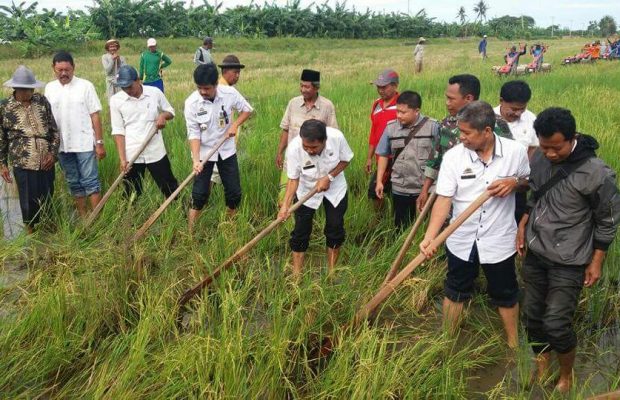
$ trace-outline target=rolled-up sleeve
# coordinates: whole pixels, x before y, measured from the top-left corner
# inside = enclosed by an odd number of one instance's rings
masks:
[[[347,141],[343,134],[341,135],[339,140],[340,144],[339,155],[340,161],[349,162],[351,161],[354,155],[354,154]]]
[[[174,109],[169,102],[162,91],[158,91],[158,107],[161,113],[162,112],[168,112],[174,116],[175,116],[175,113]]]
[[[110,98],[110,115],[111,119],[112,135],[120,135],[125,136],[125,123],[123,119],[122,115],[120,111],[120,105],[115,97]]]
[[[288,146],[286,153],[286,158],[287,160],[286,165],[287,171],[287,175],[289,179],[299,179],[301,174],[301,163],[299,157],[299,153],[295,147],[297,146]]]
[[[291,101],[289,101],[282,119],[280,124],[280,128],[286,131],[288,131],[290,126],[291,111],[290,110],[292,105]]]
[[[252,107],[246,99],[238,92],[236,92],[235,95],[234,103],[233,104],[233,108],[239,112],[253,112],[254,109]]]
[[[186,101],[184,111],[184,115],[186,122],[188,140],[201,139],[200,125],[196,117],[196,112],[195,114],[194,108],[195,104],[192,102]]]
[[[447,163],[444,167],[439,170],[438,175],[436,187],[436,193],[441,196],[448,197],[453,197],[456,193],[457,188],[458,184],[457,179],[457,175],[451,165],[457,164],[456,160],[450,162],[449,156],[447,153],[449,159]]]
[[[102,110],[102,107],[98,97],[95,89],[92,83],[88,82],[86,92],[85,101],[89,114],[93,114]]]

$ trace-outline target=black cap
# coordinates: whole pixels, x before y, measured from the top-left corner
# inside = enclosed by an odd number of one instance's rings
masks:
[[[138,74],[135,68],[129,65],[124,65],[120,67],[120,68],[116,77],[116,86],[123,88],[128,87],[132,85],[134,81],[138,80]]]
[[[302,81],[313,82],[320,82],[320,72],[318,71],[308,69],[304,69],[302,72],[300,80]]]

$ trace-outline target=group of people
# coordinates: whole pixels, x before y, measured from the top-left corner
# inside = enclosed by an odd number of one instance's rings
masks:
[[[448,80],[445,93],[448,116],[440,122],[421,114],[422,95],[412,90],[398,91],[399,77],[395,70],[386,69],[373,82],[380,97],[371,105],[369,146],[365,168],[370,175],[376,164],[376,171],[370,179],[368,194],[380,213],[385,195],[391,193],[395,227],[402,229],[410,224],[429,199],[429,192],[435,191],[437,196],[420,250],[428,257],[435,256],[437,248],[433,241],[450,217],[453,222],[479,196],[486,191],[492,196],[447,239],[446,248],[448,264],[444,287],[443,315],[448,327],[455,331],[460,322],[464,305],[473,295],[475,282],[481,266],[487,280],[487,292],[493,305],[497,307],[511,348],[518,346],[519,292],[515,262],[516,255],[524,257],[522,275],[524,283],[523,318],[528,338],[536,355],[538,378],[543,380],[549,375],[551,350],[557,352],[560,374],[556,389],[566,393],[572,384],[577,338],[572,324],[582,288],[594,285],[601,276],[604,256],[615,236],[620,215],[620,200],[615,174],[595,153],[599,143],[592,137],[577,132],[575,119],[568,109],[550,107],[537,116],[526,108],[533,94],[525,81],[508,81],[502,86],[497,108],[479,100],[480,82],[474,75],[455,75]],[[326,146],[315,151],[311,145],[312,134],[303,132],[303,126],[318,123],[311,119],[302,125],[301,144],[305,152],[316,158],[310,163],[300,163],[297,170],[289,172],[289,179],[299,178],[304,190],[297,192],[298,198],[314,185],[324,191],[327,248],[337,243],[328,236],[340,238],[341,202],[346,200],[342,181],[333,187],[328,185],[340,176],[352,156],[342,137],[328,128]],[[314,181],[303,178],[306,164],[319,179]],[[340,157],[321,162],[323,148],[331,155],[341,153]],[[296,229],[303,219],[296,215]],[[296,183],[287,193],[289,200]],[[280,215],[287,213],[285,204]]]
[[[378,213],[385,213],[385,198],[391,197],[395,226],[401,231],[410,225],[434,191],[437,195],[420,251],[430,258],[438,251],[433,241],[449,218],[455,220],[478,196],[487,191],[492,197],[446,240],[447,270],[444,286],[443,316],[450,328],[457,329],[465,302],[472,297],[480,266],[486,276],[488,296],[499,311],[510,348],[518,345],[519,293],[515,255],[525,256],[522,271],[525,288],[523,318],[529,341],[537,355],[539,378],[548,374],[551,349],[557,353],[560,367],[559,390],[566,392],[571,386],[576,343],[572,322],[582,287],[594,285],[601,275],[604,255],[614,238],[620,216],[620,203],[615,174],[595,153],[598,144],[593,137],[579,133],[570,110],[550,107],[537,116],[527,109],[532,93],[525,81],[508,81],[502,86],[497,107],[480,100],[481,84],[477,77],[466,73],[450,77],[445,88],[447,115],[441,122],[422,114],[423,95],[413,90],[399,91],[399,74],[386,68],[373,82],[379,96],[370,107],[371,127],[365,169],[370,176],[368,194]],[[55,163],[58,159],[81,216],[99,202],[101,188],[96,161],[106,156],[102,135],[101,105],[91,83],[75,76],[75,62],[68,52],[58,52],[51,61],[56,80],[45,85],[44,96],[33,91],[44,86],[27,67],[21,65],[4,85],[14,89],[12,96],[0,102],[0,173],[6,182],[16,179],[24,222],[30,231],[40,219],[40,207],[53,195]],[[343,132],[338,129],[335,104],[320,94],[321,72],[305,68],[300,77],[300,95],[289,101],[280,124],[281,130],[275,165],[283,171],[278,217],[289,218],[291,204],[315,190],[314,194],[294,212],[294,227],[290,236],[293,276],[300,277],[312,230],[314,213],[323,205],[328,269],[332,274],[345,238],[345,217],[349,200],[345,173],[354,155]],[[189,221],[190,231],[209,198],[215,166],[219,171],[228,213],[233,214],[240,204],[242,194],[235,136],[254,109],[234,87],[243,66],[232,54],[221,64],[222,78],[210,55],[211,38],[205,38],[204,47],[196,52],[193,77],[196,88],[185,100],[184,115],[194,175]],[[107,76],[112,132],[127,193],[141,194],[143,177],[147,168],[164,196],[169,196],[177,187],[161,132],[175,114],[151,65],[169,63],[149,38],[149,51],[138,71],[118,55],[119,43],[109,40],[103,60]],[[150,132],[157,133],[140,152]]]
[[[101,185],[97,162],[106,157],[101,116],[102,107],[92,83],[75,75],[75,64],[71,53],[60,51],[53,56],[52,65],[56,80],[45,84],[37,80],[31,70],[20,65],[4,86],[13,88],[13,94],[0,103],[0,172],[6,183],[1,187],[5,237],[16,237],[22,229],[21,222],[30,233],[41,218],[42,208],[54,194],[55,162],[59,162],[80,217],[84,217],[101,201]],[[125,58],[119,55],[120,44],[114,39],[105,43],[106,53],[101,59],[106,76],[106,94],[109,98],[111,130],[119,157],[120,169],[125,175],[125,192],[128,196],[132,193],[141,194],[143,178],[147,169],[166,198],[178,187],[166,150],[161,131],[176,114],[164,95],[162,82],[153,79],[148,59],[153,54],[158,54],[154,40],[149,39],[149,55],[141,61],[141,73],[126,63]],[[200,155],[195,154],[192,135],[196,136],[198,148],[207,146],[207,133],[216,135],[224,131],[231,136],[250,115],[252,108],[232,86],[238,81],[243,66],[235,55],[228,55],[219,66],[222,72],[221,77],[214,63],[201,64],[194,75],[197,89],[194,95],[205,99],[190,116],[192,107],[186,104],[185,110],[190,147],[196,162],[200,162]],[[229,206],[233,211],[240,200],[238,169],[234,155],[234,140],[221,146],[219,161],[226,160],[224,168],[227,179],[223,184]],[[204,190],[203,175],[194,165],[197,176],[192,197],[192,210],[190,214],[190,227],[208,197],[208,188]],[[7,191],[11,188],[15,178],[20,208],[12,207]],[[35,89],[44,87],[44,94],[35,93]],[[155,129],[156,133],[147,143],[147,138]],[[229,184],[236,175],[236,187]],[[150,81],[151,85],[144,82],[141,76]],[[235,110],[240,114],[233,120]],[[216,153],[213,165],[219,159]]]

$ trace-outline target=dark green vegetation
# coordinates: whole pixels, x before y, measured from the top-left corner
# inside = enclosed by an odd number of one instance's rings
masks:
[[[488,2],[480,0],[470,8],[461,7],[455,11],[454,22],[438,22],[423,9],[411,14],[399,13],[382,13],[352,8],[344,1],[331,6],[326,2],[303,7],[299,0],[293,0],[282,6],[267,2],[262,5],[253,3],[224,10],[222,1],[192,1],[188,7],[181,0],[95,0],[87,10],[69,10],[66,14],[50,9],[37,10],[36,2],[14,2],[0,7],[0,39],[16,41],[23,56],[34,57],[62,48],[74,50],[89,40],[134,37],[202,37],[208,35],[218,37],[244,37],[255,38],[278,37],[327,38],[338,39],[401,38],[416,39],[422,35],[428,38],[480,36],[484,34],[505,39],[522,38],[528,39],[568,35],[571,31],[558,25],[544,27],[536,25],[535,19],[528,15],[504,16],[486,20],[490,8]],[[607,36],[616,32],[614,17],[606,16],[599,21],[591,21],[586,29],[573,31],[572,35],[591,36],[598,35]]]

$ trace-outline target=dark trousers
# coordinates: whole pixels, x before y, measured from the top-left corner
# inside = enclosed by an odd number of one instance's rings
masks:
[[[573,320],[585,277],[585,266],[576,266],[555,264],[547,262],[529,250],[522,267],[522,272],[525,288],[525,294],[523,302],[523,315],[525,328],[530,342],[535,353],[541,353],[553,350],[564,355],[576,347],[577,338],[573,328]]]
[[[392,192],[392,196],[394,213],[394,225],[401,231],[408,227],[415,218],[416,214],[416,202],[419,195],[403,195]]]
[[[348,205],[347,194],[335,208],[327,198],[322,199],[325,211],[325,225],[324,232],[326,240],[326,246],[330,248],[339,248],[345,240],[344,218]],[[302,205],[295,213],[295,225],[289,243],[293,252],[305,252],[309,246],[309,242],[312,231],[313,219],[316,210]]]
[[[480,264],[477,246],[475,242],[470,253],[468,260],[463,260],[451,253],[447,247],[446,248],[448,263],[446,278],[444,282],[444,292],[446,297],[453,302],[464,302],[468,300],[473,296],[474,290],[474,284],[479,272],[479,266],[483,269],[487,282],[487,292],[490,298],[490,303],[496,307],[510,308],[517,304],[519,291],[515,268],[515,254],[497,263],[487,264]]]
[[[40,210],[43,204],[52,198],[54,190],[55,167],[47,171],[39,170],[31,170],[14,167],[13,171],[18,189],[22,217],[24,224],[32,227],[38,223],[40,219]]]
[[[214,166],[216,163],[221,178],[224,191],[226,206],[231,209],[235,209],[240,205],[242,195],[239,170],[236,153],[223,161],[219,155],[217,162],[208,161],[205,165],[202,172],[195,177],[192,191],[191,208],[197,210],[202,210],[208,201],[210,194],[211,178]]]
[[[172,172],[171,165],[167,155],[158,161],[153,163],[137,163],[133,164],[129,172],[125,177],[124,184],[125,188],[125,192],[128,196],[133,189],[139,197],[143,191],[143,178],[147,169],[153,178],[157,186],[166,198],[170,196],[178,187],[178,183]]]

